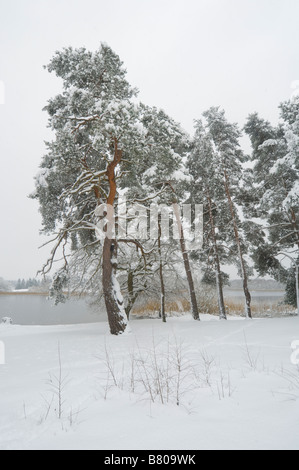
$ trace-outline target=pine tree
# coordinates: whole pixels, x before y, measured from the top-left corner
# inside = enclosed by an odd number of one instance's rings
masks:
[[[284,255],[292,258],[294,263],[297,258],[299,251],[299,116],[299,96],[281,105],[281,122],[277,127],[273,127],[270,123],[262,119],[256,114],[250,115],[245,126],[245,130],[251,140],[253,150],[252,157],[254,164],[252,172],[252,179],[253,183],[252,190],[247,192],[248,200],[248,211],[252,216],[261,218],[264,225],[264,233],[263,240],[255,244],[254,257],[259,272],[268,273],[287,282],[287,299],[296,297],[295,283],[291,282],[288,273],[280,261]],[[293,288],[293,295],[290,294]]]
[[[102,45],[99,51],[92,53],[83,48],[76,50],[69,48],[55,54],[47,69],[63,79],[64,92],[50,100],[46,108],[49,115],[49,125],[55,133],[55,140],[47,144],[48,151],[42,161],[40,173],[36,179],[36,192],[34,196],[39,200],[43,221],[43,226],[46,233],[56,233],[55,244],[50,258],[43,271],[46,275],[52,267],[57,252],[60,248],[66,264],[56,278],[63,281],[56,283],[60,293],[69,279],[69,247],[80,256],[100,248],[102,242],[97,238],[95,228],[97,221],[95,214],[98,205],[105,204],[114,207],[117,194],[117,179],[122,161],[128,156],[133,159],[140,146],[141,136],[137,124],[137,111],[132,99],[136,96],[136,91],[132,89],[126,79],[126,72],[118,56],[107,45]],[[127,323],[123,302],[116,278],[116,260],[117,248],[115,239],[106,237],[102,249],[102,276],[104,293],[111,333],[117,335],[125,331]]]
[[[225,194],[220,174],[218,170],[216,157],[212,142],[202,120],[196,121],[195,133],[192,150],[189,155],[187,164],[191,177],[190,191],[192,204],[202,202],[204,207],[204,237],[203,250],[196,255],[203,267],[204,279],[209,278],[216,286],[220,319],[226,319],[226,311],[223,292],[224,278],[224,273],[222,272],[221,265],[230,261],[233,257],[232,249],[230,241],[232,234],[228,228],[230,219],[226,203]],[[212,268],[214,274],[210,273]]]
[[[234,231],[235,243],[238,250],[240,271],[243,283],[243,287],[245,299],[245,313],[247,318],[252,318],[251,307],[251,296],[248,285],[248,271],[244,255],[246,254],[246,245],[242,236],[241,229],[241,223],[239,218],[235,199],[239,193],[240,181],[242,177],[243,170],[242,165],[247,160],[240,147],[239,141],[241,134],[237,126],[228,122],[225,116],[225,112],[218,109],[220,108],[212,108],[203,114],[207,121],[207,125],[214,147],[216,157],[218,170],[222,177],[222,181],[224,186],[231,217],[231,223]]]

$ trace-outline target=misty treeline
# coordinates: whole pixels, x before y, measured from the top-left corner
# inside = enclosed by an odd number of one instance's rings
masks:
[[[15,290],[22,290],[29,289],[33,287],[38,287],[41,285],[42,281],[35,279],[30,278],[26,280],[25,279],[21,279],[19,278],[16,282],[15,286]]]
[[[222,290],[229,279],[222,267],[236,265],[243,283],[245,315],[251,317],[251,297],[247,283],[255,267],[260,275],[270,274],[274,278],[287,284],[287,301],[295,303],[295,277],[293,267],[288,269],[283,257],[289,257],[298,262],[299,234],[298,227],[299,97],[280,105],[281,119],[279,126],[273,126],[256,114],[250,115],[243,130],[228,120],[224,111],[214,106],[196,119],[194,136],[190,137],[177,122],[160,109],[146,105],[138,100],[138,91],[128,83],[124,66],[119,57],[105,44],[97,52],[68,48],[56,53],[46,68],[62,80],[63,92],[48,101],[46,109],[54,136],[52,141],[46,143],[47,151],[42,160],[36,180],[36,189],[32,197],[39,201],[44,233],[51,234],[52,252],[42,271],[45,276],[60,262],[60,267],[54,277],[51,292],[58,302],[66,300],[66,291],[87,292],[99,301],[103,297],[106,305],[111,333],[117,335],[125,331],[130,313],[140,296],[155,296],[161,300],[161,317],[166,322],[165,300],[188,290],[191,310],[195,320],[199,320],[201,298],[198,283],[214,287],[217,291],[220,318],[225,320],[227,314]],[[147,212],[153,203],[163,207],[173,207],[173,224],[180,226],[179,241],[162,237],[163,210],[158,209],[158,236],[142,240],[123,235],[121,216],[116,220],[118,229],[112,237],[101,240],[95,227],[102,220],[97,210],[103,203],[112,206],[121,214],[120,197],[126,197],[128,204],[137,204]],[[203,247],[189,252],[186,242],[179,204],[203,204]],[[253,152],[249,156],[243,151],[240,142],[243,131],[250,137]],[[134,223],[134,214],[128,214],[128,223]]]
[[[52,281],[50,277],[45,277],[42,279],[31,278],[27,279],[22,279],[20,278],[16,281],[8,281],[0,277],[0,292],[10,292],[14,290],[17,291],[24,290],[28,290],[35,293],[41,292],[45,292],[49,291]]]
[[[42,279],[31,278],[27,279],[19,279],[13,283],[14,285],[15,290],[25,290],[27,289],[33,292],[41,292],[49,290],[50,287],[52,283],[52,281],[50,277],[45,277]]]

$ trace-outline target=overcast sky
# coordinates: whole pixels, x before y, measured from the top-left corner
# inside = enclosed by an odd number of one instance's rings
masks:
[[[229,119],[243,125],[248,114],[255,111],[275,123],[278,119],[278,104],[291,97],[291,84],[299,79],[299,0],[0,0],[0,150],[1,160],[0,183],[1,212],[0,251],[0,277],[11,279],[22,277],[33,277],[47,255],[47,250],[37,250],[43,239],[38,235],[41,224],[37,204],[26,197],[35,189],[33,180],[44,152],[44,140],[49,138],[46,113],[41,112],[47,100],[60,91],[60,82],[43,69],[55,51],[67,46],[79,47],[84,46],[92,50],[96,49],[105,41],[119,54],[127,69],[129,82],[140,89],[140,97],[145,103],[163,108],[191,133],[194,119],[211,106],[219,105],[225,108]],[[3,82],[5,86],[5,103],[3,103]]]

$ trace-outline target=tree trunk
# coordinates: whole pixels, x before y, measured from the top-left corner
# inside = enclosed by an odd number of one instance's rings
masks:
[[[112,335],[119,335],[125,332],[128,323],[124,307],[124,302],[120,291],[120,287],[116,278],[117,258],[117,250],[116,241],[110,238],[108,232],[104,242],[103,253],[103,262],[102,267],[103,281],[103,290],[110,329]],[[108,165],[107,172],[110,192],[107,201],[107,205],[113,208],[117,192],[115,176],[115,170],[122,158],[122,151],[118,149],[118,144],[117,139],[114,139],[114,160]]]
[[[161,238],[162,234],[161,225],[161,214],[159,214],[158,217],[158,243],[159,263],[159,273],[160,277],[161,295],[161,307],[160,313],[163,323],[166,323],[166,319],[165,300],[165,287],[163,271],[162,252]]]
[[[104,243],[103,254],[103,289],[108,318],[110,329],[112,335],[120,335],[127,329],[127,319],[124,308],[124,303],[116,276],[116,241],[106,238]]]
[[[229,179],[226,170],[224,170],[224,179],[225,189],[227,196],[231,214],[236,241],[238,249],[241,267],[241,271],[243,283],[243,289],[245,297],[245,312],[246,318],[252,318],[251,303],[251,296],[248,285],[248,278],[245,266],[242,248],[237,224],[233,202],[231,196],[229,183]]]
[[[214,251],[214,258],[216,277],[216,283],[217,295],[219,310],[219,315],[221,320],[227,320],[226,311],[224,300],[223,289],[223,284],[221,270],[216,234],[214,219],[211,199],[209,191],[207,191],[207,196],[209,209],[209,213],[211,229],[213,241]]]
[[[190,295],[191,304],[192,310],[192,314],[194,319],[199,321],[200,319],[197,301],[192,273],[184,234],[181,218],[180,210],[179,206],[176,201],[173,205],[174,211],[178,227],[180,240],[180,244],[183,257],[184,265],[186,273],[188,284]]]
[[[139,295],[138,291],[134,293],[134,273],[131,269],[130,271],[129,269],[127,282],[128,292],[128,303],[126,307],[125,308],[126,315],[128,320],[130,319],[130,314],[134,306]]]
[[[129,321],[130,313],[134,304],[134,276],[133,271],[129,270],[128,275],[127,283],[128,291],[128,303],[126,307],[125,308],[126,316]]]

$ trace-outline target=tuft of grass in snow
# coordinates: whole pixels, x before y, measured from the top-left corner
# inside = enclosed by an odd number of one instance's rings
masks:
[[[288,384],[288,388],[291,393],[290,395],[292,399],[297,400],[299,399],[299,366],[291,370],[287,369],[286,369],[282,367],[281,371],[278,375],[284,379]]]
[[[63,430],[66,422],[71,428],[77,420],[82,410],[74,411],[73,407],[68,408],[66,404],[67,402],[67,388],[70,383],[69,374],[64,374],[61,352],[60,342],[58,342],[58,369],[56,373],[49,373],[49,378],[46,383],[50,389],[48,391],[50,396],[42,396],[43,400],[44,400],[45,410],[38,423],[40,425],[44,423],[52,416],[59,420]],[[26,408],[24,403],[24,413],[25,419],[27,419],[26,412]]]
[[[108,350],[106,344],[100,359],[104,369],[101,381],[104,399],[107,399],[108,394],[111,389],[116,387],[129,392],[142,400],[149,400],[153,403],[159,402],[163,405],[169,403],[180,405],[183,396],[190,386],[190,378],[192,383],[193,368],[186,355],[186,351],[183,343],[176,338],[172,341],[162,342],[157,342],[153,335],[151,348],[143,348],[137,341],[133,350],[129,352],[128,356],[117,364],[113,352]]]
[[[254,352],[253,350],[254,349],[249,347],[246,335],[244,330],[244,335],[245,345],[243,349],[244,354],[244,358],[246,362],[253,371],[257,370],[259,364],[260,356],[261,351],[259,350],[258,352]]]
[[[202,366],[201,369],[201,375],[197,377],[204,382],[208,387],[212,387],[212,381],[213,369],[215,365],[216,361],[215,357],[210,355],[205,349],[204,349],[200,351],[200,357]]]
[[[213,394],[220,394],[221,399],[232,397],[233,389],[229,372],[224,372],[217,364],[216,359],[204,350],[198,351],[196,360],[193,354],[190,358],[188,345],[174,336],[165,340],[158,341],[153,335],[151,347],[143,347],[137,340],[133,349],[129,351],[127,355],[117,359],[114,352],[105,345],[99,359],[101,368],[100,383],[103,398],[107,401],[110,391],[117,389],[131,394],[139,400],[143,400],[164,405],[170,404],[187,408],[192,403],[195,394],[199,393],[202,389],[209,388]],[[219,387],[219,376],[220,378],[220,390]]]
[[[69,383],[68,375],[64,375],[62,366],[61,351],[60,343],[58,341],[58,360],[59,366],[57,375],[49,373],[49,379],[47,383],[48,384],[53,395],[53,399],[50,405],[54,402],[54,398],[56,397],[56,405],[55,409],[57,413],[58,419],[61,420],[63,416],[65,401],[64,397],[66,388]],[[49,411],[51,407],[50,406]]]

